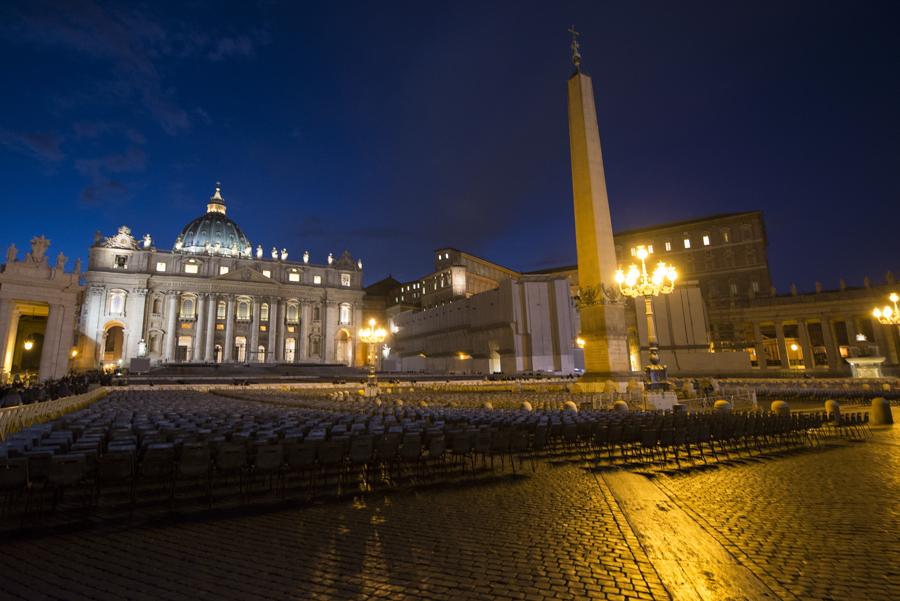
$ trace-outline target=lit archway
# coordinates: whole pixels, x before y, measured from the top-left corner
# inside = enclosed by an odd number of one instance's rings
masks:
[[[351,365],[352,359],[352,340],[350,334],[346,329],[342,328],[338,332],[335,339],[335,362],[346,365]]]

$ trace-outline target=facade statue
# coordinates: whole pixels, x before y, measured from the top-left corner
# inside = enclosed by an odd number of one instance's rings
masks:
[[[262,245],[258,245],[256,251],[256,258],[258,259],[262,259],[264,253]]]
[[[288,252],[284,247],[281,251],[281,259],[282,261],[286,261],[288,257]]]
[[[30,255],[35,262],[39,262],[43,260],[46,252],[50,244],[50,240],[46,239],[43,235],[32,238],[31,243],[32,251]]]
[[[143,247],[144,249],[148,249],[151,247],[152,243],[152,239],[150,235],[151,234],[145,234],[143,237]]]
[[[334,258],[332,253],[329,253],[327,259],[327,261],[328,265],[332,265],[334,261]]]
[[[278,258],[278,248],[273,246],[271,252],[271,256],[273,260],[277,260]]]
[[[62,251],[57,255],[56,264],[56,269],[60,272],[64,272],[65,265],[68,259]]]
[[[7,264],[16,262],[17,252],[18,252],[15,244],[11,244],[7,249],[6,260]]]
[[[77,275],[81,273],[82,267],[82,262],[80,257],[76,259],[74,269],[74,273]]]
[[[308,250],[303,252],[303,262],[306,264],[308,264],[310,255]]]
[[[107,248],[127,249],[132,250],[138,250],[139,246],[132,234],[130,228],[125,225],[123,225],[118,228],[117,232],[114,236],[108,237],[103,245]]]

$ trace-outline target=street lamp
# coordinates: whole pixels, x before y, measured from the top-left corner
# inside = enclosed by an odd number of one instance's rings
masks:
[[[368,382],[368,386],[375,387],[377,383],[375,370],[376,352],[376,347],[384,341],[387,335],[386,329],[380,327],[376,327],[377,323],[375,319],[371,318],[368,323],[368,327],[360,329],[358,333],[359,339],[364,343],[369,345],[368,360],[369,365]]]
[[[627,273],[620,269],[616,270],[615,279],[623,295],[637,299],[643,296],[645,303],[645,311],[647,319],[649,354],[650,364],[646,369],[649,382],[648,390],[664,390],[666,386],[666,366],[660,364],[658,339],[656,333],[652,304],[653,297],[673,292],[677,275],[675,267],[662,262],[658,263],[652,274],[648,273],[646,265],[646,260],[650,253],[646,247],[642,245],[637,247],[636,255],[641,261],[640,270],[634,263],[628,267]]]
[[[900,302],[900,296],[896,293],[890,293],[889,299],[893,305],[893,307],[887,305],[882,308],[874,308],[872,312],[873,316],[882,324],[887,325],[900,325],[900,310],[898,310],[898,302]]]

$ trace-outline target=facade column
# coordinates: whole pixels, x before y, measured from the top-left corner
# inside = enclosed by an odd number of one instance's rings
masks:
[[[214,294],[210,293],[208,296],[208,302],[206,324],[205,351],[204,356],[204,360],[211,363],[215,362],[215,352],[214,348],[217,314],[218,297]]]
[[[277,316],[279,299],[274,297],[269,299],[268,330],[268,338],[266,363],[276,362],[276,356],[275,352],[277,345],[277,325],[278,321]]]
[[[300,310],[300,317],[299,340],[297,351],[297,355],[298,361],[303,360],[305,361],[309,356],[308,341],[309,343],[309,324],[311,317],[311,305],[306,301],[301,301]]]
[[[845,317],[845,322],[848,340],[848,346],[855,346],[857,342],[856,337],[859,332],[856,318],[852,316]]]
[[[132,358],[137,356],[138,345],[144,334],[146,298],[148,290],[143,288],[129,290],[126,300],[124,320],[125,324],[122,354],[124,364]]]
[[[203,338],[207,316],[206,312],[207,294],[199,294],[197,300],[195,314],[194,333],[193,342],[192,361],[201,362],[205,360]]]
[[[40,361],[39,374],[40,381],[56,378],[57,370],[57,360],[60,353],[59,350],[62,339],[69,339],[61,331],[62,320],[64,308],[62,305],[50,305],[45,331]]]
[[[10,299],[0,299],[0,383],[6,383],[10,380],[9,371],[11,367],[12,347],[14,344],[15,333],[13,308],[14,304]]]
[[[835,337],[831,320],[823,317],[822,322],[822,329],[824,341],[826,348],[828,366],[830,370],[835,371],[840,369],[841,359],[837,346],[835,342]]]
[[[259,344],[260,310],[260,302],[258,298],[254,298],[251,307],[252,314],[251,318],[250,347],[248,350],[248,362],[261,362],[257,352]]]
[[[234,341],[234,323],[235,301],[234,296],[229,294],[227,297],[227,302],[225,328],[225,340],[223,348],[223,363],[229,363],[233,361]]]
[[[169,363],[174,362],[177,339],[176,323],[177,313],[177,295],[173,290],[166,293],[166,325],[164,352],[164,362]]]
[[[809,370],[816,368],[813,351],[808,330],[807,322],[801,319],[798,323],[798,328],[800,340],[800,344],[803,355],[804,369]]]
[[[886,333],[883,326],[876,320],[872,320],[872,328],[875,340],[873,342],[878,346],[878,356],[886,357],[886,363],[891,363],[890,356],[890,350]]]
[[[761,328],[759,322],[753,322],[753,330],[754,344],[756,352],[758,368],[764,370],[768,368],[768,360],[762,338]]]
[[[321,343],[323,363],[333,363],[335,358],[334,353],[334,342],[333,337],[337,330],[337,325],[338,319],[336,303],[326,299],[322,304],[322,309],[321,313],[322,319],[321,326],[322,334]]]
[[[286,304],[284,300],[278,299],[277,322],[278,329],[276,346],[275,351],[276,362],[284,362],[284,356],[285,335],[286,327]]]
[[[776,321],[774,325],[776,334],[778,347],[781,361],[781,365],[783,369],[790,369],[790,364],[787,352],[787,349],[784,336],[784,330],[782,322]]]

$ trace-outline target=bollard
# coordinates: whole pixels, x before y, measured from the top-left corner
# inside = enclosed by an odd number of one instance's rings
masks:
[[[619,412],[625,412],[629,411],[628,403],[623,400],[616,400],[613,406],[613,410]]]
[[[893,425],[893,418],[889,401],[882,397],[877,397],[872,400],[871,404],[870,423],[873,425]]]
[[[833,422],[836,424],[840,424],[840,406],[838,402],[830,399],[825,401],[825,409],[826,415],[828,420]]]
[[[790,416],[790,409],[788,403],[782,400],[776,400],[771,403],[770,408],[771,412],[781,416]]]
[[[732,405],[729,401],[720,399],[715,401],[714,406],[714,411],[717,413],[731,413],[732,409]]]
[[[563,407],[565,411],[570,411],[576,413],[578,412],[578,408],[577,405],[572,401],[570,400],[565,402]]]
[[[533,410],[532,404],[528,401],[523,401],[521,405],[521,409],[528,412],[532,412]]]

